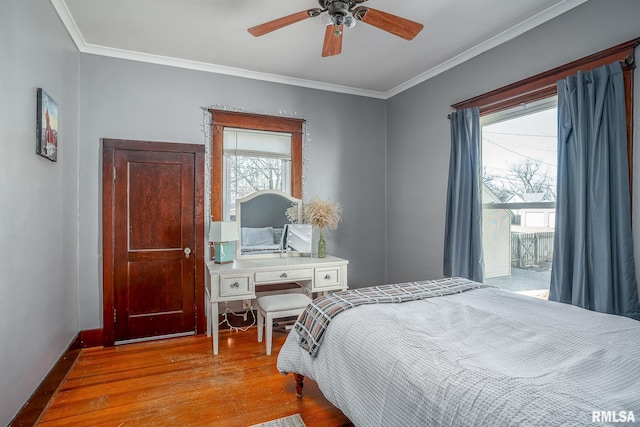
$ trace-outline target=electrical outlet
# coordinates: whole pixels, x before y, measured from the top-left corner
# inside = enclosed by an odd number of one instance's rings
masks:
[[[250,310],[252,308],[251,304],[251,300],[245,300],[247,299],[243,300],[243,310]]]

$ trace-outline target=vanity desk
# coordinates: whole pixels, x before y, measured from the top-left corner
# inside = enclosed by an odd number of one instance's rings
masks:
[[[212,261],[207,261],[206,265],[210,276],[210,280],[205,289],[207,301],[207,335],[212,336],[213,344],[213,353],[218,355],[218,333],[219,303],[232,301],[251,300],[256,298],[256,292],[260,292],[260,286],[285,283],[297,283],[306,295],[313,299],[313,294],[347,289],[347,269],[348,261],[337,257],[329,256],[322,258],[317,258],[305,256],[285,256],[274,258],[238,259],[232,263],[224,264],[217,264]]]

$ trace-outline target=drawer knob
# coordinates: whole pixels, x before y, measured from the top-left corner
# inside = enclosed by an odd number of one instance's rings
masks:
[[[282,278],[287,278],[288,276],[289,275],[285,272],[284,272],[279,276]]]
[[[330,274],[326,274],[324,277],[325,280],[329,280],[331,279],[331,275]]]
[[[240,286],[239,282],[234,282],[231,286],[232,288],[236,288],[236,289],[240,287]]]

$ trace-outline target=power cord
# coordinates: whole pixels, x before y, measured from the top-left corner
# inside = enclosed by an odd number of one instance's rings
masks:
[[[223,314],[223,321],[219,322],[219,326],[225,324],[232,330],[236,332],[244,332],[248,330],[248,329],[256,324],[256,317],[254,312],[250,309],[246,310],[241,313],[236,313],[230,309],[225,305],[225,310]],[[253,319],[251,324],[244,327],[235,326],[230,323],[228,318],[228,314],[231,314],[237,317],[243,317],[246,322],[249,311]]]

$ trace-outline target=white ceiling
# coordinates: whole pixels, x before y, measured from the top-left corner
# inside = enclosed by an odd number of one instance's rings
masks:
[[[344,32],[342,55],[321,57],[324,29],[321,17],[307,19],[257,38],[246,32],[249,28],[280,17],[320,6],[315,0],[50,0],[81,52],[169,65],[385,99],[513,38],[583,3],[588,0],[370,0],[363,5],[425,24],[422,31],[413,41],[407,41],[362,22]]]

